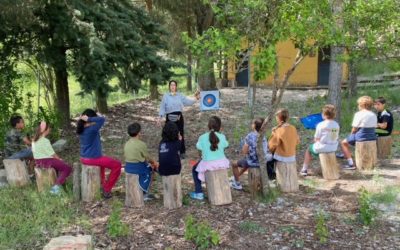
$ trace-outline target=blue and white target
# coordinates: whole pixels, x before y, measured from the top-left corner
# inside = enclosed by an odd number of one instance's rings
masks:
[[[219,91],[217,90],[215,91],[201,91],[200,94],[200,107],[201,111],[212,110],[218,110],[219,108],[219,101],[220,103],[219,96]]]

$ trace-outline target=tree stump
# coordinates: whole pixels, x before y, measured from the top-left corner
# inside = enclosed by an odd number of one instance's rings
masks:
[[[358,170],[373,170],[377,163],[377,144],[375,140],[373,141],[356,142],[355,156],[356,162],[356,166]]]
[[[3,162],[6,172],[7,176],[7,180],[10,186],[22,187],[23,186],[27,185],[31,182],[30,181],[25,162],[18,159],[4,159]]]
[[[34,172],[35,172],[37,187],[39,192],[43,192],[44,191],[49,190],[50,187],[53,186],[56,181],[57,177],[57,175],[55,169],[51,168],[47,168],[35,167]]]
[[[73,166],[73,193],[74,201],[76,201],[76,202],[81,200],[81,164],[77,163],[74,163]]]
[[[205,177],[208,195],[209,202],[213,205],[223,205],[232,203],[232,198],[231,191],[228,178],[227,169],[221,169],[219,170],[208,171],[205,173]]]
[[[281,162],[277,161],[276,164],[276,171],[277,183],[280,188],[282,192],[296,192],[300,189],[299,188],[297,173],[296,162],[288,163]]]
[[[125,173],[126,177],[126,182],[125,186],[126,192],[125,202],[125,206],[130,207],[143,207],[144,205],[143,192],[139,185],[139,176],[135,174],[133,174]]]
[[[337,164],[335,152],[330,152],[332,153],[320,153],[319,156],[322,172],[323,178],[327,180],[335,180],[339,179],[340,175],[340,170]]]
[[[100,198],[100,187],[101,183],[100,178],[100,168],[96,166],[82,165],[81,184],[81,196],[83,201],[87,202],[91,202],[95,200]]]
[[[391,136],[380,136],[378,137],[377,138],[377,155],[378,159],[382,159],[380,160],[386,159],[391,155],[392,141],[392,140]]]
[[[181,176],[180,174],[178,175],[162,176],[163,188],[163,193],[164,207],[169,209],[173,209],[178,208],[182,206],[182,199],[181,180]]]
[[[261,168],[249,168],[248,171],[248,179],[249,187],[252,199],[253,198],[255,198],[262,193],[261,171],[260,169]]]

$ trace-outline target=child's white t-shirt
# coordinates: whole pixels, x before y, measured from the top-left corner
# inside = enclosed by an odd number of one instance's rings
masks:
[[[377,118],[376,114],[371,111],[367,110],[362,110],[355,113],[352,124],[352,127],[361,128],[376,128],[377,126]]]
[[[324,120],[317,125],[316,130],[314,137],[315,139],[319,139],[318,141],[314,143],[314,147],[313,148],[317,153],[330,152],[335,152],[337,149],[338,145],[339,129],[340,129],[339,125],[336,121],[332,120]]]

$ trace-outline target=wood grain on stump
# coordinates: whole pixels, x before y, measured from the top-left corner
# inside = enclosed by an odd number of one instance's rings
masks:
[[[81,185],[81,196],[83,201],[88,202],[92,202],[100,198],[100,189],[101,185],[100,176],[100,167],[95,166],[83,165],[82,164]]]
[[[297,173],[296,162],[291,163],[287,163],[281,162],[277,161],[279,162],[276,162],[276,175],[277,183],[280,188],[282,192],[297,192],[299,189],[298,178]]]
[[[260,168],[249,168],[248,171],[248,179],[249,187],[252,198],[256,198],[258,196],[262,193],[261,172]]]
[[[206,182],[208,197],[210,204],[215,205],[223,205],[232,203],[232,198],[231,191],[228,178],[227,169],[222,169],[218,170],[208,171],[205,174],[205,178]]]
[[[35,174],[37,187],[39,192],[42,192],[48,190],[54,185],[57,178],[56,171],[52,168],[45,168],[35,167],[35,171],[34,169]]]
[[[126,192],[125,201],[125,206],[130,207],[143,207],[144,205],[143,192],[139,185],[139,175],[126,173],[126,181],[125,188]]]
[[[327,180],[335,180],[339,179],[340,175],[340,170],[337,164],[335,152],[332,152],[328,153],[320,153],[319,156],[322,172],[323,178]]]
[[[163,193],[164,207],[169,209],[173,209],[178,208],[182,206],[182,199],[181,180],[181,176],[180,174],[178,175],[162,176],[163,188]]]
[[[358,170],[373,170],[377,163],[377,144],[375,140],[373,141],[356,142],[355,156],[356,162],[356,166]]]
[[[6,171],[7,179],[7,180],[10,186],[13,186],[20,187],[28,185],[30,181],[25,162],[18,159],[7,159],[3,160],[3,162]]]
[[[381,137],[377,137],[377,157],[382,160],[384,159],[388,159],[388,158],[391,154],[392,143],[392,139],[391,136],[379,136]]]

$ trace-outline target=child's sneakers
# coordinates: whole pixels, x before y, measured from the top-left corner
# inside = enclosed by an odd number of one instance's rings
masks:
[[[190,198],[198,200],[204,200],[204,193],[202,193],[190,192]]]
[[[241,182],[238,182],[234,180],[230,182],[230,186],[234,189],[239,190],[243,190],[243,188],[241,184],[239,183]]]
[[[51,194],[55,195],[59,195],[61,193],[61,189],[59,185],[53,185],[55,186],[51,187],[50,192]]]
[[[342,169],[345,170],[355,170],[356,168],[357,167],[353,164],[354,165],[344,164],[346,165],[342,165]]]
[[[304,176],[304,177],[308,175],[307,170],[308,169],[303,169],[300,171],[300,175]]]

